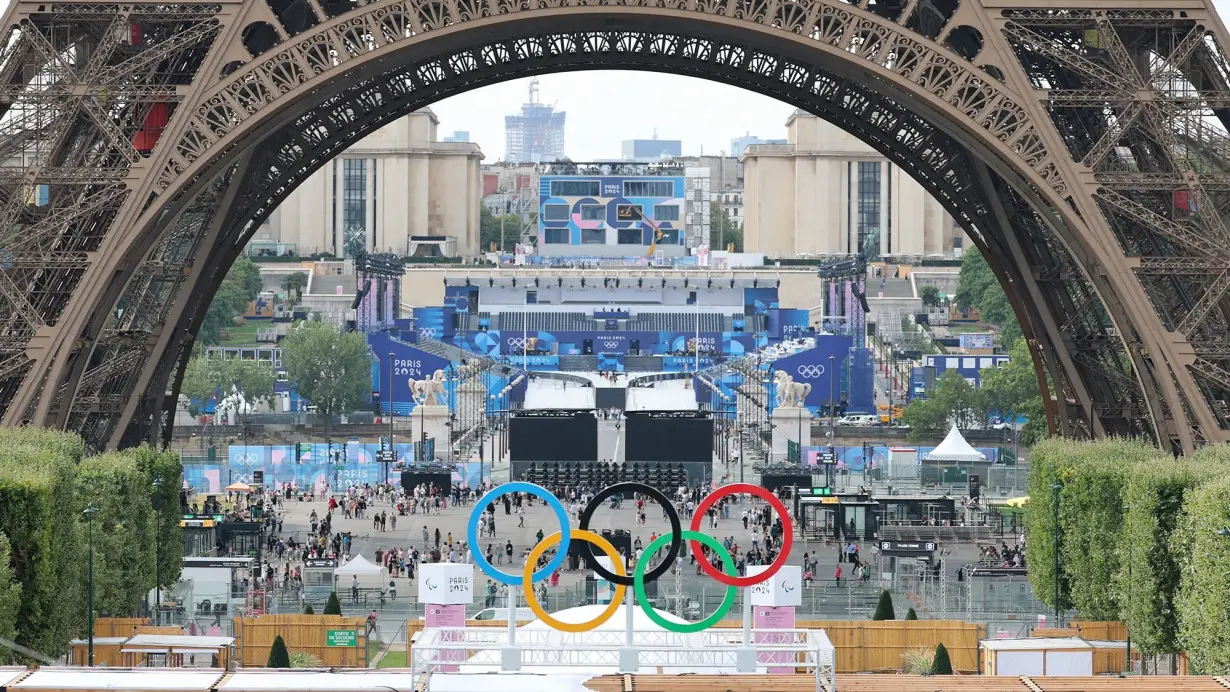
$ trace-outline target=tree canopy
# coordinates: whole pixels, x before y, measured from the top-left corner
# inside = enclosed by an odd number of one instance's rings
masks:
[[[325,418],[327,427],[334,416],[354,410],[371,394],[371,360],[367,344],[362,334],[355,332],[342,332],[332,324],[313,321],[295,323],[283,343],[283,361],[288,378],[302,397],[310,401]]]
[[[520,216],[514,214],[494,215],[486,206],[482,206],[480,213],[480,252],[487,252],[493,245],[500,251],[509,252],[513,250],[514,246],[520,239],[522,225]],[[501,219],[503,219],[503,245],[501,245]]]
[[[971,249],[963,255],[954,302],[961,311],[975,306],[979,311],[983,322],[995,326],[1002,344],[1006,348],[1012,348],[1022,333],[1014,311],[998,279],[981,253],[976,249]]]
[[[256,299],[263,287],[259,267],[247,257],[238,258],[220,284],[206,313],[196,338],[196,343],[204,347],[219,344],[222,329],[231,327],[236,316],[244,313],[251,301]]]
[[[274,394],[275,375],[271,365],[266,362],[233,358],[207,358],[197,355],[188,362],[179,392],[202,405],[220,394],[223,399],[237,388],[249,405],[268,401]],[[190,403],[189,413],[195,416],[200,414],[196,403]]]
[[[713,250],[726,251],[726,244],[734,244],[734,252],[742,252],[744,245],[744,233],[743,226],[740,222],[733,220],[717,202],[711,202],[711,211],[710,238],[709,245]]]

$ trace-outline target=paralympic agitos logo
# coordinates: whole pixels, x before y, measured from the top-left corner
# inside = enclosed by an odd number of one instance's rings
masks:
[[[612,618],[624,600],[627,586],[632,586],[640,606],[650,620],[668,631],[686,633],[701,631],[714,625],[724,617],[734,603],[737,587],[764,587],[787,562],[793,542],[792,522],[784,504],[768,490],[752,484],[740,483],[724,486],[704,497],[696,508],[688,530],[684,530],[674,505],[664,493],[644,483],[626,482],[611,485],[598,492],[581,511],[578,529],[570,529],[568,511],[562,502],[544,487],[520,481],[503,484],[489,491],[475,504],[468,521],[467,538],[470,545],[479,545],[478,528],[482,513],[490,503],[508,493],[522,492],[541,498],[556,514],[561,530],[543,538],[529,553],[521,575],[508,574],[497,569],[477,550],[473,556],[475,564],[490,578],[511,588],[520,586],[527,605],[542,622],[557,630],[574,633],[592,630]],[[781,518],[783,542],[778,555],[767,569],[758,574],[740,577],[737,573],[735,560],[720,540],[700,532],[701,524],[709,509],[724,497],[739,493],[753,494],[769,503]],[[596,559],[591,548],[578,551],[587,568],[616,586],[610,605],[590,622],[567,623],[557,620],[543,610],[531,585],[548,578],[563,565],[573,539],[595,545],[610,559],[615,571],[609,570]],[[645,546],[630,576],[626,573],[623,556],[609,541],[588,528],[594,514],[609,497],[625,493],[635,493],[647,496],[660,504],[672,528]],[[727,587],[724,599],[715,612],[698,622],[682,623],[664,618],[651,606],[644,584],[657,580],[673,568],[685,542],[703,572]],[[558,544],[555,555],[541,570],[533,571],[543,553]],[[714,567],[701,549],[702,543],[721,559],[723,570]],[[667,552],[655,567],[649,569],[648,564],[664,546]]]

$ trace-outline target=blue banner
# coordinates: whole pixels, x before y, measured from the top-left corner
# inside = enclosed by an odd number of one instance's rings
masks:
[[[446,371],[451,364],[449,360],[422,350],[416,347],[391,338],[385,333],[376,332],[368,334],[368,342],[375,357],[375,364],[373,368],[373,389],[379,392],[383,408],[387,410],[388,402],[392,402],[394,413],[406,413],[412,411],[415,404],[410,382],[417,380],[431,379],[437,371]],[[390,354],[392,358],[392,372],[390,381]]]
[[[771,394],[776,401],[776,372],[782,372],[792,377],[795,383],[801,383],[810,386],[803,401],[807,408],[824,407],[839,404],[842,392],[841,383],[841,371],[849,355],[851,340],[849,336],[831,335],[818,335],[816,339],[816,347],[778,360],[771,364],[771,387],[775,390]],[[830,372],[830,367],[838,371]],[[834,375],[839,379],[833,380]]]
[[[375,484],[381,481],[386,470],[384,464],[353,459],[344,460],[341,469],[335,469],[333,463],[323,460],[327,452],[325,444],[311,445],[322,448],[320,458],[302,463],[266,461],[260,464],[243,463],[187,464],[183,470],[184,481],[197,494],[222,494],[226,486],[234,482],[252,483],[254,471],[263,471],[266,486],[280,487],[289,483],[301,489],[311,488],[317,491],[326,484],[342,489],[367,483]],[[453,482],[473,488],[478,486],[479,462],[466,462],[454,464]],[[240,447],[240,454],[250,459],[269,458],[265,452],[259,452],[257,447]],[[395,485],[400,485],[400,471],[390,466],[388,480]],[[400,457],[411,445],[398,443],[394,445]],[[490,480],[491,464],[484,464],[483,469],[486,479]],[[332,446],[335,452],[348,445],[339,443]],[[232,456],[237,448],[231,447]],[[369,456],[374,459],[374,451]]]

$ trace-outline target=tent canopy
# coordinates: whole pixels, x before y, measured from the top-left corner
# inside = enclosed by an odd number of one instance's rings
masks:
[[[350,561],[334,570],[335,577],[344,577],[354,575],[361,576],[380,575],[383,571],[380,567],[368,561],[360,555],[356,555]]]
[[[237,492],[251,492],[253,487],[241,482],[235,482],[225,488],[226,491]]]
[[[986,461],[986,457],[971,446],[964,438],[954,424],[947,436],[939,445],[926,455],[926,460],[969,462]]]

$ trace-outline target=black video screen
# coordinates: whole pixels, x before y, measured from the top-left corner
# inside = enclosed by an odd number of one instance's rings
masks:
[[[655,417],[646,413],[628,412],[627,416],[625,459],[630,462],[698,462],[711,463],[713,451],[713,421],[709,418],[687,418]]]
[[[597,457],[598,442],[597,435],[597,420],[591,411],[582,411],[570,416],[547,417],[527,416],[515,416],[511,418],[509,446],[511,461],[595,461]]]
[[[612,408],[621,409],[625,409],[627,388],[600,387],[595,389],[596,395],[596,406],[600,409]]]

